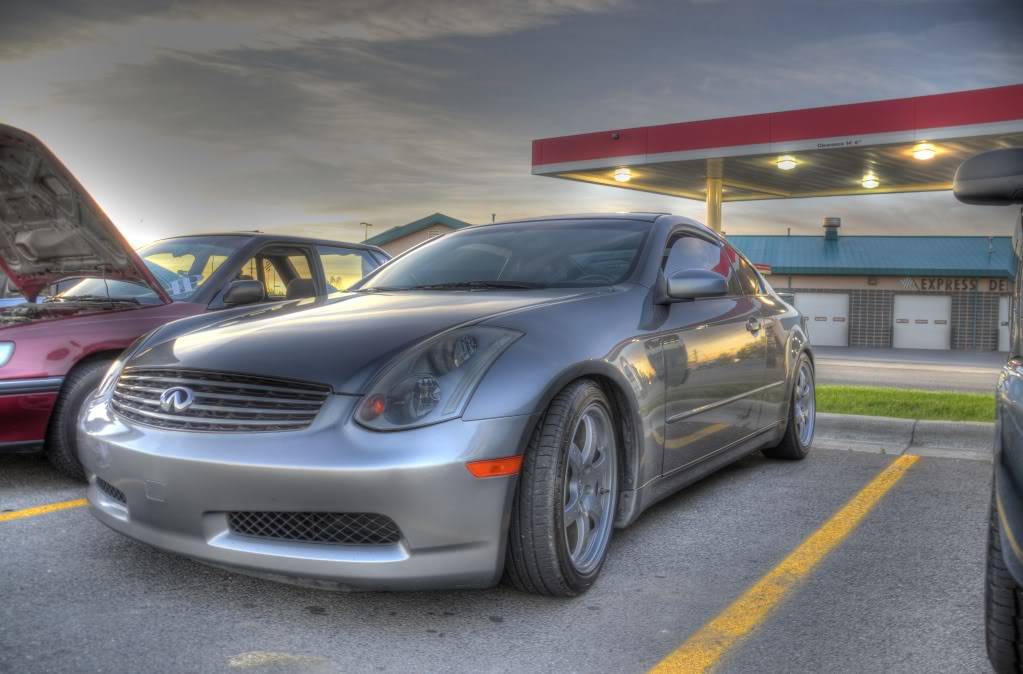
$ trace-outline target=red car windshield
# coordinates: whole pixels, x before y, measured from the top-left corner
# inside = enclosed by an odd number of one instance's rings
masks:
[[[149,270],[171,298],[175,301],[189,301],[209,279],[248,239],[243,236],[195,236],[161,240],[139,248],[138,253]],[[152,289],[139,283],[93,277],[64,280],[58,286],[59,292],[49,301],[87,301],[92,300],[115,301],[143,304],[161,304],[160,299]]]

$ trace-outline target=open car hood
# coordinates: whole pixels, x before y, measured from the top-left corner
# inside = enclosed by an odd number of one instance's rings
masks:
[[[41,290],[64,278],[79,276],[103,277],[137,282],[147,285],[167,304],[171,299],[106,215],[65,166],[36,137],[13,127],[0,124],[0,267],[29,301],[34,301]]]

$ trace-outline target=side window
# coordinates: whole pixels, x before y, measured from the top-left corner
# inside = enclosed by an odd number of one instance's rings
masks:
[[[343,291],[361,279],[379,265],[367,251],[319,246],[317,250],[323,269],[328,292]]]
[[[742,291],[739,280],[734,273],[729,257],[735,254],[727,248],[695,236],[682,236],[674,241],[666,252],[664,264],[664,271],[666,278],[678,272],[694,269],[713,271],[718,273],[728,279],[729,295],[741,295]]]
[[[228,258],[226,255],[209,255],[202,269],[199,273],[200,277],[200,283],[204,282],[209,279],[212,275]]]
[[[764,290],[762,286],[758,275],[754,268],[742,257],[731,251],[736,266],[737,274],[740,280],[741,285],[745,294],[750,295],[760,295],[764,294]]]
[[[248,280],[259,280],[264,286],[266,296],[269,301],[275,301],[315,296],[315,291],[310,262],[307,256],[302,250],[286,247],[271,247],[262,251],[244,263],[236,278]]]

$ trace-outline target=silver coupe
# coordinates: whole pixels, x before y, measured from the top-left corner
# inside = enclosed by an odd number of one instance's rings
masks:
[[[519,589],[549,595],[574,596],[590,587],[602,569],[614,528],[630,525],[649,505],[754,450],[778,459],[802,459],[811,447],[815,415],[814,360],[797,311],[777,295],[753,265],[717,234],[692,220],[660,213],[564,216],[470,227],[430,241],[390,261],[343,294],[193,317],[158,328],[128,349],[112,366],[80,418],[80,457],[90,480],[88,496],[93,514],[112,529],[159,548],[250,574],[330,588],[397,589],[485,587],[504,579]]]

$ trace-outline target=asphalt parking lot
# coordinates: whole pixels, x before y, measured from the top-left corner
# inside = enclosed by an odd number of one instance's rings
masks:
[[[502,588],[485,591],[393,594],[327,592],[282,585],[225,572],[148,548],[108,531],[81,506],[0,522],[0,672],[243,671],[516,671],[641,672],[657,664],[778,564],[897,458],[880,454],[818,450],[802,463],[770,462],[756,454],[658,505],[628,530],[616,532],[607,566],[597,586],[583,597],[567,601],[533,597]],[[991,464],[986,461],[922,457],[891,487],[848,535],[781,598],[774,610],[723,653],[719,672],[857,671],[987,672],[982,621],[984,540]],[[31,457],[0,456],[0,510],[10,511],[81,498],[83,487],[55,476],[44,461]]]

